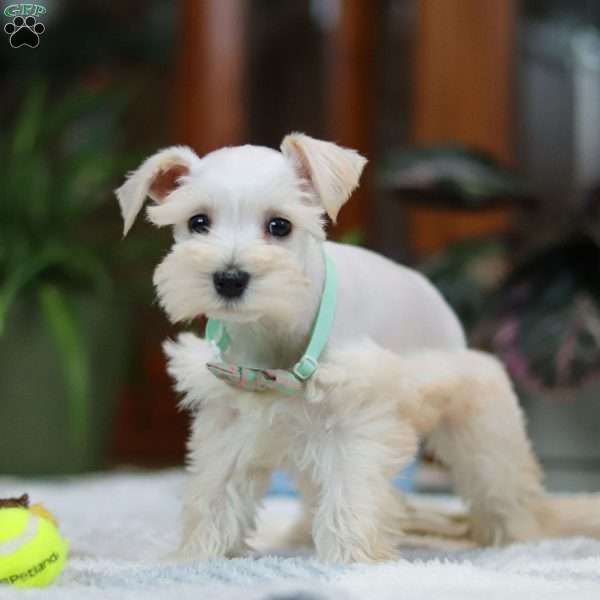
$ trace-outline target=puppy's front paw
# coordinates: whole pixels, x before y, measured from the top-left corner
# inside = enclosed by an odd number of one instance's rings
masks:
[[[397,548],[392,545],[384,538],[369,540],[366,536],[361,544],[350,535],[346,538],[334,535],[330,532],[325,533],[321,532],[317,537],[316,543],[317,555],[320,560],[330,563],[373,563],[397,560],[400,558]]]
[[[400,556],[397,550],[387,547],[364,548],[360,546],[340,546],[335,548],[331,547],[317,552],[318,558],[325,562],[336,564],[367,563],[376,563],[400,560]]]
[[[181,563],[203,561],[220,558],[235,558],[246,556],[249,550],[248,546],[244,543],[239,543],[233,546],[227,543],[218,536],[213,536],[207,535],[198,531],[194,531],[191,535],[185,536],[178,549],[170,553],[164,558],[165,562],[176,563]]]
[[[160,562],[165,565],[175,565],[182,564],[190,562],[195,562],[199,560],[203,560],[189,555],[188,552],[180,548],[169,553],[161,557]]]

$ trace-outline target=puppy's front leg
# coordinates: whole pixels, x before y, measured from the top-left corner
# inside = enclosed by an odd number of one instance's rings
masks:
[[[302,508],[301,516],[291,529],[286,540],[286,544],[290,547],[297,548],[295,547],[305,548],[313,546],[312,527],[314,513],[318,504],[319,496],[319,487],[315,484],[307,473],[300,472],[295,476],[296,483],[301,496]]]
[[[184,497],[183,518],[183,538],[178,554],[179,559],[204,559],[212,557],[237,555],[244,550],[246,538],[254,527],[257,501],[265,494],[270,478],[269,470],[256,464],[253,459],[256,430],[231,409],[224,408],[203,412],[197,416],[189,446],[189,469],[190,475]]]
[[[412,429],[401,424],[389,427],[394,418],[388,415],[387,421],[380,421],[381,415],[372,415],[373,421],[369,423],[369,415],[354,414],[354,418],[343,419],[322,434],[318,449],[314,454],[316,461],[313,471],[321,490],[320,500],[313,520],[313,536],[318,557],[328,562],[372,562],[397,558],[396,547],[401,538],[402,505],[398,502],[390,481],[393,475],[401,464],[407,464],[414,456],[416,449],[416,436]],[[404,455],[399,452],[399,448],[404,448]],[[394,435],[392,443],[388,435]]]

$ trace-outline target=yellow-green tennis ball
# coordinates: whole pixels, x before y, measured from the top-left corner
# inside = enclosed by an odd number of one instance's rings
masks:
[[[60,573],[64,566],[68,550],[68,546],[61,536],[56,526],[48,520],[35,515],[25,508],[1,508],[0,513],[0,584],[7,584],[19,587],[42,587],[50,584]]]

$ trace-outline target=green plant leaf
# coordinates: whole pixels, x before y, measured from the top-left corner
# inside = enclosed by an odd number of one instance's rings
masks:
[[[46,86],[42,81],[38,80],[32,84],[28,94],[26,96],[21,110],[16,120],[12,142],[12,156],[18,160],[32,152],[34,148],[43,123],[43,112],[46,93]]]
[[[69,93],[64,96],[59,103],[55,105],[54,109],[47,114],[44,123],[44,133],[47,139],[61,134],[64,129],[72,125],[75,120],[85,115],[100,109],[105,101],[105,95],[86,90],[76,87]]]
[[[62,218],[67,219],[80,218],[89,214],[95,210],[102,204],[106,202],[111,183],[117,175],[124,171],[118,169],[119,165],[108,150],[104,153],[98,152],[98,148],[83,151],[74,156],[64,159],[62,167],[64,179],[62,185],[63,201],[60,206],[62,213]]]
[[[24,288],[41,273],[58,260],[58,256],[51,252],[38,255],[34,255],[11,271],[0,289],[0,335],[2,334],[7,313],[10,307],[20,291]]]
[[[112,292],[114,288],[110,272],[104,263],[97,254],[82,244],[73,244],[70,248],[69,254],[62,259],[61,265],[66,273],[94,288],[97,293],[108,294]]]
[[[348,244],[352,245],[361,246],[365,244],[366,238],[365,232],[359,228],[355,228],[342,235],[339,239],[340,243]]]
[[[89,435],[89,420],[90,390],[89,361],[84,343],[81,336],[81,330],[64,294],[56,285],[43,285],[39,291],[39,299],[42,312],[57,348],[62,364],[69,410],[69,433],[75,450],[83,449]]]

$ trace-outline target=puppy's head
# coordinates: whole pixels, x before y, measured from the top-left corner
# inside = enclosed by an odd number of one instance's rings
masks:
[[[201,314],[223,320],[247,322],[264,317],[291,318],[306,301],[309,284],[307,276],[307,249],[325,237],[323,215],[327,213],[333,221],[356,186],[366,160],[356,152],[300,134],[290,134],[283,141],[280,152],[263,147],[247,146],[224,148],[200,158],[188,147],[172,147],[159,152],[145,161],[116,192],[124,220],[124,234],[128,232],[148,196],[155,203],[147,209],[148,219],[158,226],[172,226],[175,241],[170,252],[155,271],[154,280],[160,302],[173,322],[190,320]]]

